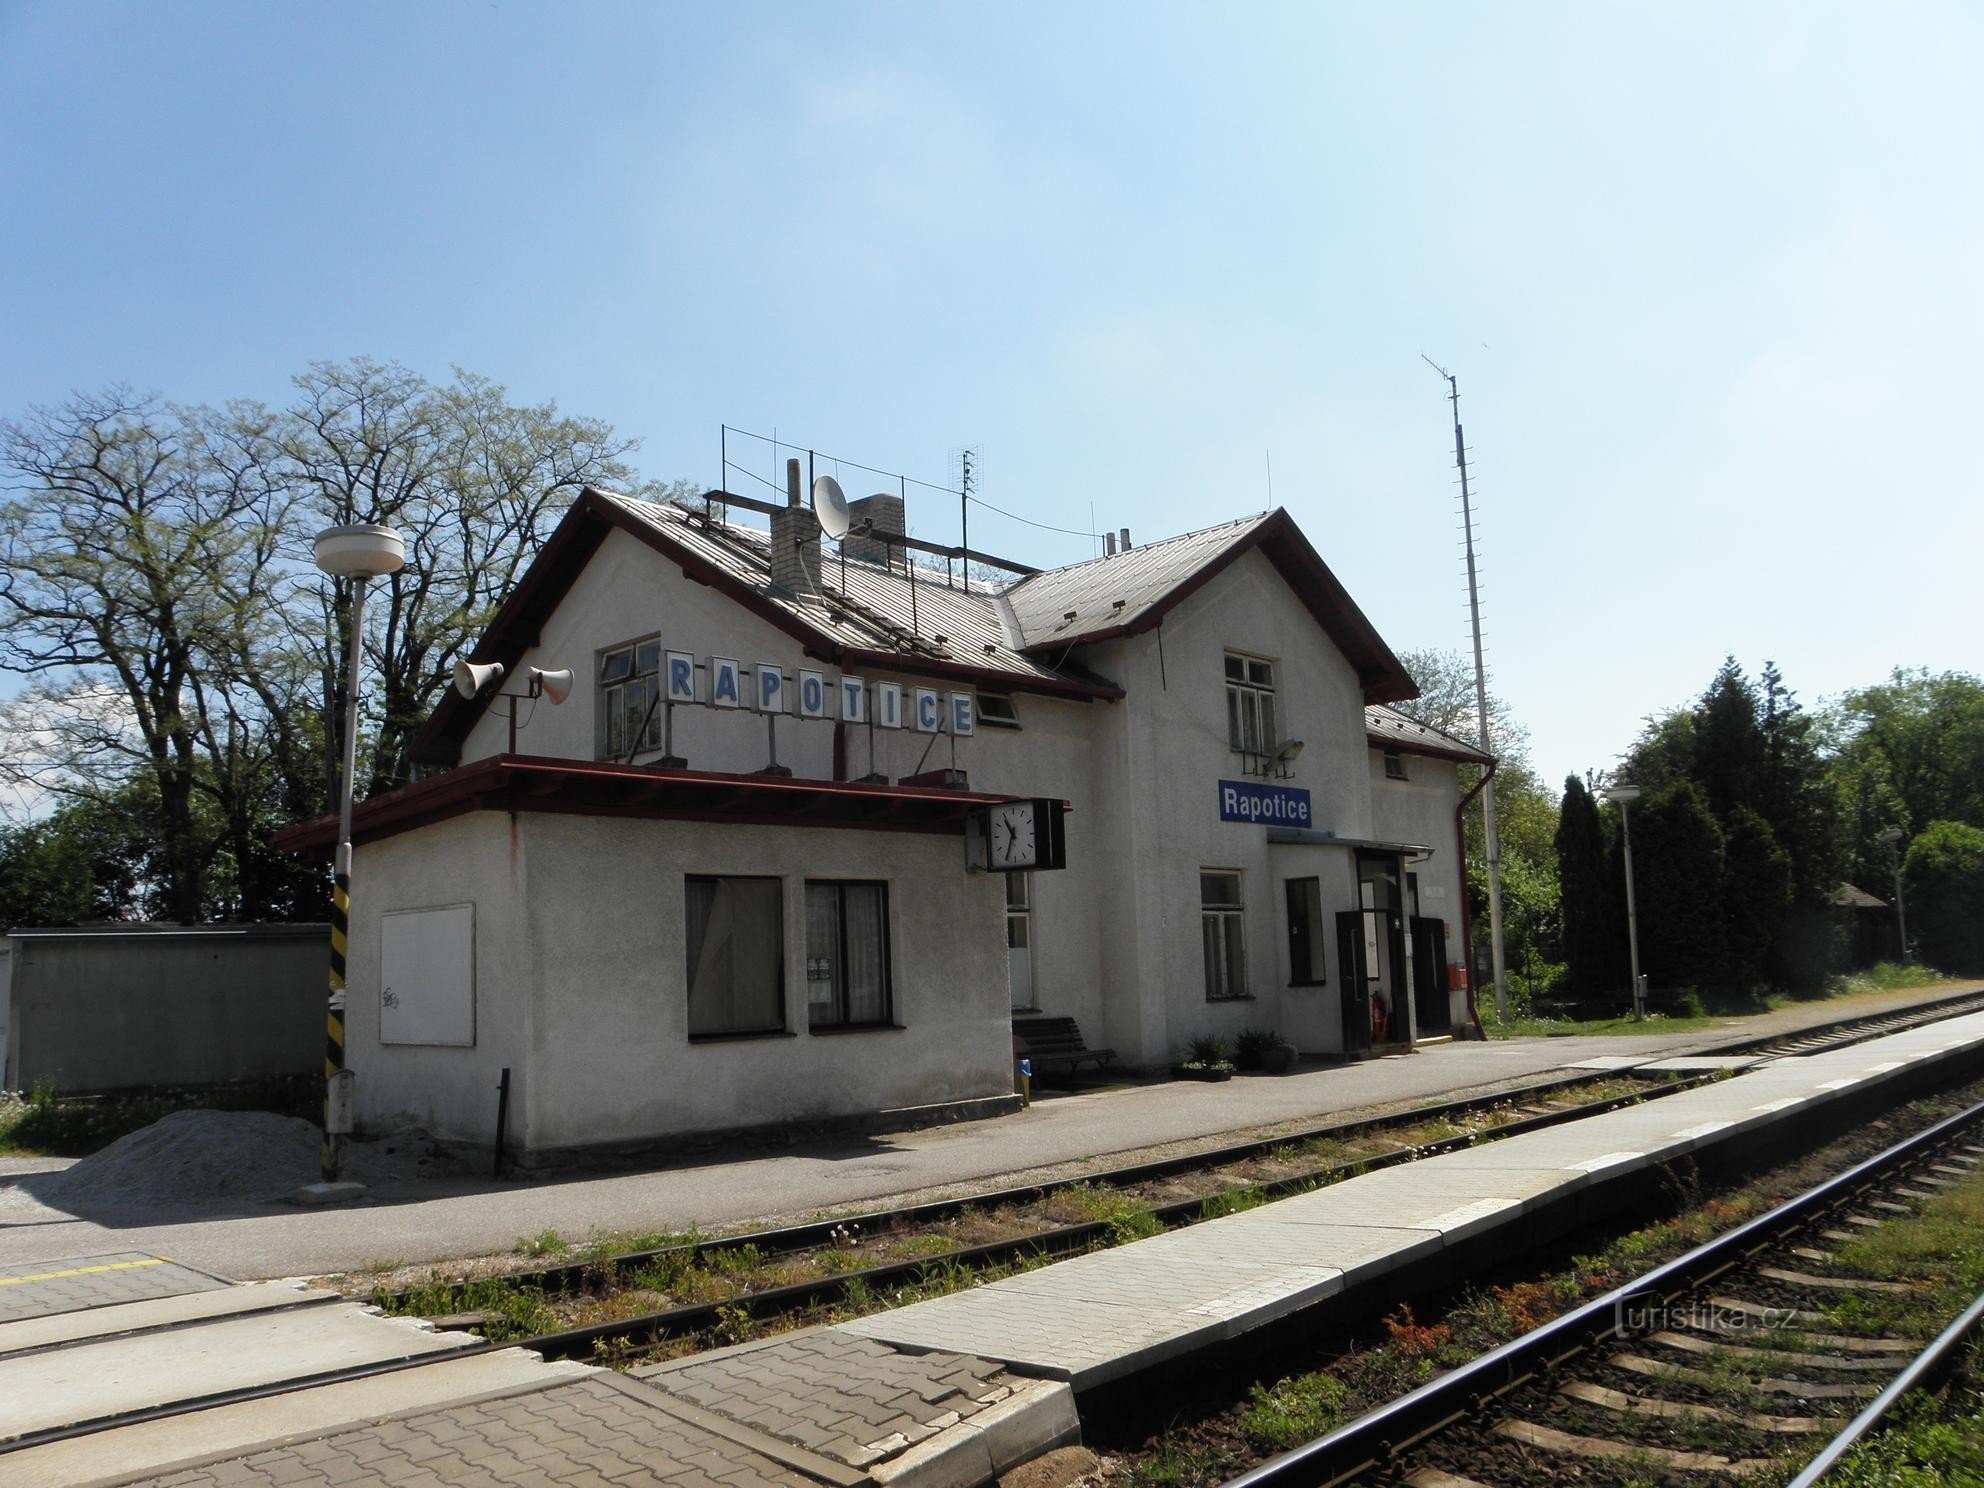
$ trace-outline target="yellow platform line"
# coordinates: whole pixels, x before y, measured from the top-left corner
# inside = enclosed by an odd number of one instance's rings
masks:
[[[112,1263],[104,1263],[14,1277],[0,1277],[0,1286],[6,1286],[92,1274],[149,1267],[168,1263],[164,1258],[150,1257],[138,1260]]]

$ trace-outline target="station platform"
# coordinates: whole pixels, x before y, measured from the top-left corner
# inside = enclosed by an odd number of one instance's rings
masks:
[[[842,1325],[849,1333],[910,1348],[938,1348],[981,1355],[1087,1391],[1361,1290],[1410,1268],[1457,1273],[1459,1247],[1489,1238],[1536,1237],[1547,1209],[1558,1231],[1602,1217],[1604,1210],[1630,1201],[1636,1189],[1614,1180],[1737,1142],[1768,1124],[1792,1122],[1848,1096],[1899,1082],[1913,1072],[1984,1049],[1984,1014],[1974,1014],[1834,1051],[1757,1063],[1723,1081],[1597,1116],[1354,1178],[1320,1190]]]

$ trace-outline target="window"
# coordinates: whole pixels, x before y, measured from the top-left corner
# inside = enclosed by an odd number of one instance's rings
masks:
[[[688,1030],[691,1037],[777,1032],[784,1030],[783,882],[775,878],[713,877],[686,877],[686,921]]]
[[[1383,755],[1385,775],[1387,779],[1404,781],[1409,778],[1405,761],[1402,754],[1395,750],[1386,750]]]
[[[599,756],[603,759],[626,759],[639,752],[661,748],[662,726],[659,703],[661,646],[657,639],[633,643],[600,653],[598,671],[599,719],[598,726]]]
[[[1239,752],[1264,758],[1273,754],[1278,743],[1274,665],[1267,661],[1227,652],[1225,659],[1225,668],[1230,747]]]
[[[1020,725],[1013,699],[1010,694],[981,692],[977,696],[977,716],[979,722],[988,726],[1018,729]]]
[[[886,1025],[891,1021],[890,968],[886,884],[876,882],[809,882],[806,887],[809,1024],[813,1029]]]
[[[1200,874],[1202,913],[1202,933],[1207,1000],[1227,1000],[1248,997],[1246,972],[1241,874],[1235,871],[1202,870]]]
[[[1291,986],[1324,986],[1327,980],[1323,933],[1323,917],[1319,878],[1314,877],[1285,880],[1287,904]]]

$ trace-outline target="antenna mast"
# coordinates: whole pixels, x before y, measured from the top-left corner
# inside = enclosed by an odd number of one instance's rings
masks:
[[[960,547],[969,550],[968,536],[969,508],[975,494],[975,460],[979,457],[976,447],[966,446],[960,452],[961,475],[960,484],[961,526]],[[961,559],[964,592],[969,592],[969,557]]]
[[[1465,540],[1465,555],[1474,660],[1479,744],[1484,753],[1491,752],[1478,588],[1465,443],[1458,408],[1457,377],[1422,353],[1422,359],[1447,381],[1453,410],[1456,464],[1459,471]],[[1506,1020],[1507,1010],[1499,848],[1493,774],[1483,782],[1482,798],[1489,890],[1492,972],[1495,985],[1495,1003],[1497,1018]]]

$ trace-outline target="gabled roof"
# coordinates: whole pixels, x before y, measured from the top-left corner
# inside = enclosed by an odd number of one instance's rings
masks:
[[[587,488],[564,516],[467,658],[477,663],[500,662],[510,670],[540,640],[541,628],[610,532],[622,530],[681,566],[684,576],[719,590],[800,643],[808,654],[830,664],[892,670],[1013,690],[1088,699],[1120,699],[1123,690],[1081,668],[1027,656],[1016,646],[992,592],[949,587],[926,570],[911,575],[849,560],[844,568],[838,558],[823,563],[824,599],[799,598],[769,583],[769,535],[763,530],[708,519],[700,512]],[[468,700],[446,690],[412,742],[413,758],[423,763],[453,764],[489,696]]]
[[[685,577],[712,586],[800,642],[809,655],[838,666],[891,670],[996,688],[1086,699],[1121,699],[1123,690],[1069,658],[1070,646],[1154,628],[1169,610],[1249,550],[1269,558],[1357,670],[1368,702],[1410,698],[1418,692],[1409,675],[1282,509],[1069,567],[1035,574],[1005,588],[954,585],[928,567],[891,568],[828,554],[821,565],[822,596],[797,597],[770,584],[769,533],[688,509],[586,488],[503,604],[468,659],[513,669],[610,531],[622,530],[680,565]],[[412,756],[422,763],[453,764],[489,696],[467,700],[448,690],[413,740]]]
[[[1493,764],[1496,758],[1460,738],[1413,719],[1393,708],[1374,704],[1365,708],[1367,736],[1373,747],[1453,760],[1458,763]]]
[[[1863,909],[1886,910],[1890,907],[1887,903],[1850,883],[1842,882],[1830,896],[1830,903],[1837,907],[1859,910]]]
[[[1417,697],[1417,685],[1285,510],[1279,509],[1138,547],[1111,556],[1029,576],[1004,592],[1028,650],[1036,652],[1140,633],[1156,627],[1172,609],[1246,553],[1258,550],[1269,559],[1357,672],[1367,703],[1381,703]]]

